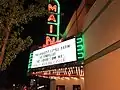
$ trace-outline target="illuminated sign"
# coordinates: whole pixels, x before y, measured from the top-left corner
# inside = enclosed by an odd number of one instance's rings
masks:
[[[48,70],[35,72],[31,73],[34,75],[43,76],[62,76],[60,77],[65,76],[71,76],[69,77],[74,76],[84,76],[84,72],[83,68],[82,68],[79,66],[74,66],[76,67],[71,67],[61,68]]]
[[[48,6],[48,10],[49,14],[50,14],[48,18],[48,22],[47,22],[49,26],[49,33],[46,34],[46,40],[45,45],[44,43],[42,47],[45,47],[56,44],[62,41],[58,39],[60,38],[59,37],[60,33],[59,34],[60,30],[60,5],[58,1],[59,0],[48,0],[49,2]],[[28,71],[29,71],[32,65],[32,61],[33,53],[34,52],[30,53],[29,62],[28,67]],[[54,27],[56,27],[55,29],[54,31]],[[56,33],[53,32],[56,31]]]
[[[29,71],[30,71],[32,64],[33,53],[30,53],[29,59],[28,70]]]
[[[76,39],[74,38],[54,45],[44,48],[37,50],[33,52],[32,61],[31,68],[35,68],[47,66],[52,65],[64,63],[75,61],[77,60],[76,53]]]
[[[54,42],[53,45],[45,48],[34,51],[31,53],[30,54],[28,68],[29,71],[32,68],[42,67],[56,64],[64,63],[73,61],[77,61],[76,60],[81,62],[83,61],[85,56],[84,53],[85,48],[84,47],[84,40],[83,36],[79,35],[77,37],[60,43],[54,45]],[[59,56],[59,60],[58,58]]]
[[[41,47],[44,47],[52,45],[56,43],[56,41],[59,41],[59,37],[60,33],[59,34],[60,30],[59,31],[60,27],[60,5],[58,1],[59,0],[49,0],[48,8],[49,16],[47,22],[48,20],[49,30],[49,31],[46,35],[46,43],[42,45],[44,46]]]
[[[59,34],[60,36],[60,5],[58,1],[59,0],[49,0],[48,8],[49,16],[47,20],[48,21],[47,23],[49,26],[49,31],[46,35],[46,40],[45,45],[44,43],[42,47],[46,47],[47,48],[44,48],[34,51],[31,53],[30,54],[28,68],[28,72],[31,68],[35,68],[47,66],[57,64],[65,63],[75,61],[77,60],[81,62],[84,60],[84,43],[83,43],[84,41],[82,36],[80,35],[79,35],[75,38],[62,42],[60,41],[63,41],[58,39],[60,39]],[[47,47],[48,45],[50,47]]]
[[[85,51],[84,44],[84,39],[82,35],[78,35],[76,38],[76,43],[77,47],[76,45],[77,51],[77,60],[81,62],[82,61],[84,60],[85,54],[84,49]]]

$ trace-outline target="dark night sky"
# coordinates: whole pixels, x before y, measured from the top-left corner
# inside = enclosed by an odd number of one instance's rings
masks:
[[[9,81],[18,82],[18,83],[22,82],[21,83],[26,81],[26,75],[27,67],[29,56],[30,49],[29,51],[29,49],[19,54],[16,59],[12,62],[11,66],[8,68],[7,73],[8,71],[7,76],[8,74],[7,79]],[[23,33],[22,33],[24,37],[30,35],[32,37],[33,41],[34,41],[32,46],[35,45],[41,45],[43,44],[45,40],[44,41],[45,34],[48,29],[47,27],[46,29],[47,22],[46,24],[47,18],[45,17],[43,18],[34,18],[32,22],[25,26],[25,29]],[[68,24],[71,17],[73,13],[76,8],[80,3],[81,0],[59,0],[61,7],[61,25],[60,29],[62,34],[65,30],[67,25]]]

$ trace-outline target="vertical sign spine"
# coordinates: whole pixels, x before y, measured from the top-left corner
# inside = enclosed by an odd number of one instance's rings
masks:
[[[82,35],[78,35],[76,38],[76,45],[77,51],[76,49],[77,55],[77,57],[78,61],[82,62],[84,59],[84,40]]]
[[[33,52],[31,52],[29,58],[28,69],[28,73],[30,71],[32,64]]]

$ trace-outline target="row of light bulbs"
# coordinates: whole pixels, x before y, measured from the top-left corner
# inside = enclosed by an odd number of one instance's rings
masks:
[[[75,66],[77,67],[74,67],[62,68],[56,69],[48,70],[36,72],[33,72],[33,74],[40,75],[44,75],[42,76],[47,75],[61,75],[62,74],[71,76],[69,75],[75,75],[84,76],[84,73],[83,66],[79,67]]]
[[[59,80],[73,80],[71,79],[76,80],[83,79],[84,81],[84,77],[61,77],[49,76],[51,77],[43,76],[38,76],[40,77],[52,79]]]

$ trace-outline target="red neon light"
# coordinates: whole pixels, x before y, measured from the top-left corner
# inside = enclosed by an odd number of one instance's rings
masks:
[[[56,12],[57,10],[57,6],[56,5],[52,6],[51,4],[48,4],[48,10],[49,12],[52,11]]]
[[[56,22],[56,19],[54,15],[52,14],[51,14],[48,19],[48,21],[51,21]]]
[[[51,42],[51,40],[49,36],[46,36],[46,45],[49,45]]]
[[[53,25],[50,25],[50,33],[53,33]]]
[[[46,36],[46,44],[43,44],[43,47],[49,46],[55,43],[55,37],[52,37],[52,39],[48,36]]]
[[[44,46],[41,47],[45,47],[53,45],[60,42],[61,41],[57,42],[55,39],[55,37],[50,38],[49,36],[46,36],[46,43],[42,45]],[[57,12],[57,5],[48,4],[48,11],[51,12]],[[50,14],[49,19],[48,17],[48,21],[52,22],[56,22],[56,18],[55,18],[54,14]],[[49,29],[49,33],[53,33],[53,25],[50,25]]]
[[[55,42],[55,37],[52,37],[51,43],[49,44],[54,44]]]
[[[61,42],[63,41],[61,40],[57,41],[56,42],[55,37],[50,38],[49,36],[46,36],[46,44],[43,44],[42,48],[43,46],[43,48],[49,46],[60,43]]]

